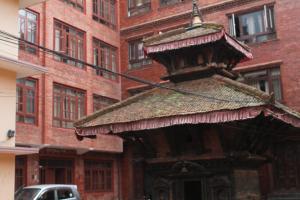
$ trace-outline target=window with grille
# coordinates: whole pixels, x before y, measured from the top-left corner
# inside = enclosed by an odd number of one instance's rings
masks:
[[[15,175],[15,191],[16,191],[22,187],[24,187],[26,183],[26,174],[27,176],[26,169],[26,159],[25,157],[21,157],[17,156],[16,158]]]
[[[113,177],[112,175],[113,167],[112,162],[108,161],[107,161],[86,160],[84,163],[85,183],[84,182],[85,190],[85,191],[90,192],[108,192],[112,191],[112,181]]]
[[[85,34],[84,32],[80,30],[63,23],[59,21],[55,20],[54,23],[54,47],[55,51],[59,52],[66,55],[67,57],[55,55],[54,58],[59,61],[75,66],[79,68],[85,68],[85,66],[81,63],[76,60],[85,61]],[[75,59],[70,59],[68,57],[74,58]]]
[[[108,106],[118,102],[119,101],[111,98],[98,95],[94,94],[93,97],[93,106],[94,112],[98,110],[102,109]]]
[[[85,0],[59,0],[66,3],[76,9],[82,12],[84,12],[85,8]]]
[[[268,69],[250,72],[244,73],[243,72],[243,76],[245,80],[244,82],[247,84],[257,88],[267,93],[274,93],[275,99],[279,101],[282,100],[281,77],[280,79],[280,68],[271,68],[273,69]]]
[[[86,92],[81,90],[61,85],[57,84],[54,84],[53,93],[54,97],[53,102],[53,126],[58,127],[69,128],[73,128],[73,122],[81,118],[86,115]]]
[[[147,12],[151,10],[151,0],[128,0],[128,16],[132,16]]]
[[[114,29],[116,28],[116,21],[117,23],[116,13],[117,5],[115,0],[93,0],[93,19],[98,22],[103,24]]]
[[[246,43],[251,43],[262,42],[268,40],[275,39],[276,35],[274,19],[274,7],[265,5],[262,8],[249,12],[233,14],[229,17],[229,21],[230,33],[231,35],[236,37],[240,40]]]
[[[117,62],[118,61],[117,56],[117,48],[114,47],[103,42],[99,40],[94,38],[93,41],[93,59],[94,65],[107,69],[111,71],[116,72],[118,71]],[[100,70],[96,70],[97,75],[102,76],[109,79],[116,80],[117,80],[117,76],[114,74]]]
[[[29,78],[26,78],[22,79],[18,79],[17,82],[17,100],[16,105],[17,109],[16,118],[18,122],[21,122],[29,124],[37,124],[37,104],[38,100],[37,91],[37,80]]]
[[[141,40],[137,40],[135,41],[129,42],[129,67],[130,69],[135,68],[142,67],[140,66],[151,64],[152,62],[152,60],[145,55],[143,49],[143,43]]]
[[[38,44],[38,14],[32,11],[28,10],[21,9],[20,11],[19,9],[19,21],[18,19],[19,34],[20,38],[27,41],[31,43]],[[19,46],[20,49],[33,54],[37,54],[38,52],[38,48],[25,42],[20,41]]]

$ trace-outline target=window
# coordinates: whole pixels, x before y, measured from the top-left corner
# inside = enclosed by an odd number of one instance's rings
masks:
[[[84,12],[85,6],[85,0],[60,0],[70,5],[76,9],[82,12]]]
[[[95,39],[93,41],[93,53],[94,65],[102,67],[111,71],[116,72],[118,71],[117,62],[117,48],[116,48],[105,43],[99,40]],[[116,78],[118,77],[114,74],[110,73],[100,70],[96,70],[97,75],[114,80],[118,79]]]
[[[116,1],[114,0],[93,0],[93,19],[101,23],[114,29],[116,28]]]
[[[16,158],[15,173],[15,191],[16,191],[22,187],[24,187],[26,183],[26,159],[25,157],[21,157],[17,156]]]
[[[93,98],[93,104],[94,112],[98,110],[102,109],[108,106],[118,102],[119,101],[111,98],[110,98],[98,95],[95,95],[94,93]]]
[[[79,119],[84,116],[85,116],[86,112],[86,94],[85,92],[81,90],[68,87],[57,84],[54,84],[54,100],[53,105],[54,103],[53,110],[53,125],[57,127],[69,128],[73,128],[73,123],[74,121]]]
[[[76,197],[75,196],[72,191],[72,190],[68,188],[60,189],[61,188],[57,189],[57,192],[58,200],[72,199]]]
[[[34,12],[27,10],[25,10],[21,9],[23,10],[19,10],[19,32],[20,38],[29,42],[36,44],[38,44],[38,14]],[[34,46],[23,42],[20,42],[19,47],[20,49],[33,54],[37,54],[38,50],[37,47]]]
[[[148,12],[151,8],[151,0],[128,0],[128,16],[130,16],[139,15],[137,14]]]
[[[37,80],[28,78],[24,78],[26,79],[18,79],[17,82],[17,100],[16,104],[17,108],[17,115],[16,117],[18,122],[22,122],[30,124],[36,124],[37,122],[37,103],[38,101],[36,91],[37,93]]]
[[[143,42],[140,40],[136,40],[138,41],[129,42],[129,68],[136,68],[140,67],[144,65],[151,64],[152,62],[153,61],[146,56],[145,55],[143,49]]]
[[[184,0],[160,0],[160,4],[161,6],[165,6],[174,4],[186,1]]]
[[[271,68],[273,69],[269,69],[257,71],[253,72],[245,73],[243,75],[247,84],[257,88],[267,93],[274,93],[275,97],[275,99],[279,101],[282,100],[281,80],[280,79],[280,69],[278,68]]]
[[[82,31],[65,24],[61,22],[55,20],[54,23],[54,47],[55,51],[65,54],[67,56],[83,61],[85,60],[85,33]],[[67,58],[62,56],[54,56],[55,59],[62,62],[75,66],[76,66],[82,69],[85,68],[83,64]]]
[[[273,6],[266,6],[266,5],[262,8],[251,12],[239,14],[232,14],[229,19],[230,23],[230,31],[231,35],[236,37],[240,40],[244,41],[246,43],[251,43],[260,42],[276,38],[274,18],[274,10]]]
[[[84,165],[85,177],[85,190],[89,192],[95,192],[112,191],[112,162],[103,161],[87,160],[89,161],[85,161]]]
[[[55,198],[55,191],[54,190],[50,190],[45,192],[37,199],[46,200],[54,200]]]

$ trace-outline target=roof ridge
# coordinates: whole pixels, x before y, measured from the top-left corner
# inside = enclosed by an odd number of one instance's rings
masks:
[[[86,116],[82,118],[76,122],[74,124],[75,127],[78,127],[90,120],[92,120],[96,118],[101,115],[105,114],[114,110],[115,109],[120,108],[129,104],[135,102],[145,96],[149,95],[155,90],[157,90],[157,88],[152,88],[154,89],[151,89],[141,93],[128,98],[105,108],[99,110],[88,116]]]
[[[289,107],[281,103],[276,101],[274,104],[275,107],[280,109],[288,113],[289,114],[294,116],[300,118],[300,112],[296,111],[297,110],[292,109]]]
[[[217,80],[228,84],[228,85],[233,87],[233,88],[245,93],[261,100],[267,103],[270,103],[272,100],[272,96],[256,88],[245,84],[237,81],[232,80],[228,78],[218,75],[214,75],[213,78],[217,79]]]
[[[145,44],[146,47],[148,44],[149,43],[153,42],[157,40],[161,40],[177,34],[186,33],[184,32],[190,31],[194,29],[202,28],[211,29],[218,31],[220,31],[224,30],[224,26],[213,22],[204,22],[200,25],[195,27],[186,27],[188,28],[182,27],[170,30],[166,32],[160,34],[156,34],[154,35],[143,39],[143,41]],[[151,45],[151,44],[149,45],[150,47]]]

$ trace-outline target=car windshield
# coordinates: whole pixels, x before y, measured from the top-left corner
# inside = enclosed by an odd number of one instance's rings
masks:
[[[41,189],[33,188],[25,188],[19,192],[18,193],[15,197],[15,200],[33,200],[40,190]]]

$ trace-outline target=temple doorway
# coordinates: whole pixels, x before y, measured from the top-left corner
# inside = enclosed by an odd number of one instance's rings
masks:
[[[184,184],[184,200],[202,200],[202,194],[201,181],[185,181]]]

